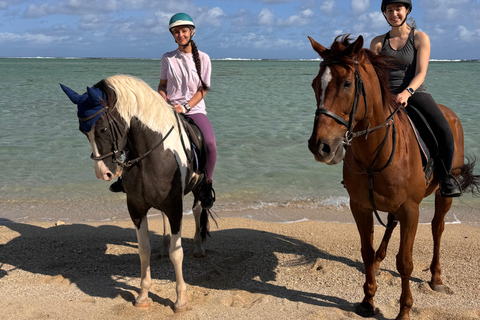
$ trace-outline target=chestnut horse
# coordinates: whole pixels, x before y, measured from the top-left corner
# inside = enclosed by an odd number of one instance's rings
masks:
[[[404,112],[395,106],[388,84],[388,69],[393,67],[393,61],[387,57],[376,55],[363,47],[363,36],[351,43],[347,35],[336,39],[329,50],[309,37],[313,48],[323,59],[318,74],[312,84],[316,98],[317,108],[313,131],[307,145],[317,161],[329,164],[337,164],[343,159],[343,179],[350,198],[350,205],[361,239],[361,251],[365,269],[364,299],[357,308],[357,314],[364,316],[374,316],[374,296],[377,289],[375,274],[385,256],[389,239],[396,224],[400,222],[400,245],[396,260],[397,269],[401,277],[402,289],[398,319],[408,319],[413,302],[409,281],[413,269],[412,250],[419,218],[419,206],[422,199],[438,189],[438,181],[434,176],[427,181],[423,171],[421,154],[413,131]],[[450,124],[455,140],[455,150],[452,174],[460,179],[462,190],[478,191],[480,177],[472,175],[474,163],[464,164],[464,143],[462,126],[457,116],[445,106],[439,106]],[[440,241],[444,227],[444,218],[452,204],[452,198],[444,198],[436,191],[435,198],[435,213],[431,224],[434,243],[433,257],[430,268],[432,275],[430,285],[433,290],[443,292],[447,291],[441,279],[440,254]],[[388,212],[388,227],[379,248],[375,253],[373,245],[374,222],[373,213],[378,210]]]
[[[116,75],[103,80],[91,88],[87,87],[87,93],[80,95],[69,88],[62,85],[64,91],[73,103],[77,104],[80,129],[87,137],[92,147],[92,158],[95,162],[95,170],[97,178],[109,181],[121,175],[127,198],[127,205],[130,216],[136,228],[141,266],[141,286],[139,295],[135,301],[135,306],[146,308],[151,302],[148,293],[152,283],[150,269],[150,249],[147,214],[152,207],[161,211],[168,219],[171,230],[171,239],[164,238],[164,244],[169,243],[169,255],[175,270],[177,299],[173,308],[176,313],[187,308],[186,286],[182,273],[183,251],[181,241],[181,231],[184,195],[190,192],[194,194],[193,212],[196,223],[196,230],[194,238],[196,256],[205,256],[203,244],[208,230],[208,211],[202,208],[199,200],[201,187],[203,182],[202,175],[195,172],[192,150],[186,131],[186,124],[179,119],[172,107],[155,91],[140,79],[123,75]]]

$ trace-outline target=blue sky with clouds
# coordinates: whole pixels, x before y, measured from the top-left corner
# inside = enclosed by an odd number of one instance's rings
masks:
[[[185,12],[191,15],[197,26],[196,42],[200,50],[207,52],[212,58],[281,59],[304,59],[317,58],[307,39],[308,35],[328,47],[338,34],[364,35],[366,47],[374,36],[388,31],[388,27],[380,11],[381,0],[161,0],[48,0],[36,1],[14,0],[0,0],[0,57],[98,57],[121,58],[160,58],[164,52],[173,50],[176,46],[168,30],[168,20],[174,13]],[[480,59],[480,0],[413,0],[413,12],[411,16],[415,18],[419,30],[425,31],[430,37],[432,45],[431,59]]]

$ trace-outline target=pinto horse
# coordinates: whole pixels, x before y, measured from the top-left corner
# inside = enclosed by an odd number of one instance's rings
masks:
[[[97,178],[110,181],[116,177],[122,176],[129,214],[136,228],[141,266],[141,287],[139,295],[135,301],[135,306],[147,308],[152,300],[147,297],[151,285],[150,262],[151,250],[149,240],[147,212],[152,207],[161,211],[169,220],[171,231],[171,238],[163,242],[169,242],[169,255],[175,270],[177,299],[174,305],[174,312],[182,311],[187,307],[186,286],[182,273],[183,251],[181,243],[181,230],[184,195],[193,191],[194,201],[192,208],[196,223],[196,230],[194,238],[196,257],[205,255],[203,243],[208,232],[208,211],[202,208],[199,200],[201,187],[205,180],[194,171],[190,143],[185,129],[186,125],[160,95],[141,80],[126,75],[116,75],[103,80],[87,90],[85,94],[79,95],[72,90],[62,85],[64,91],[73,103],[77,104],[81,131],[87,136],[92,148],[92,157],[95,161],[95,171]]]
[[[398,319],[408,319],[413,302],[409,281],[413,269],[412,250],[419,218],[419,207],[421,200],[438,189],[438,180],[433,176],[427,180],[423,171],[421,154],[413,131],[403,110],[396,107],[388,83],[388,69],[393,67],[393,61],[363,48],[363,36],[352,43],[347,35],[336,39],[329,50],[309,37],[313,48],[323,60],[320,65],[320,69],[312,84],[316,99],[317,107],[313,131],[307,145],[317,161],[329,164],[338,164],[343,158],[343,179],[350,198],[350,205],[361,239],[361,251],[365,269],[364,299],[357,308],[357,313],[362,316],[374,316],[374,296],[377,289],[375,274],[379,269],[381,261],[385,258],[388,242],[395,226],[400,222],[400,245],[396,260],[397,269],[401,277],[402,289]],[[464,164],[464,146],[462,126],[457,116],[445,106],[439,106],[450,124],[455,140],[455,150],[452,174],[460,179],[462,190],[478,191],[480,177],[473,175],[474,161]],[[440,241],[444,228],[444,218],[452,204],[452,198],[441,197],[438,190],[435,195],[435,214],[431,225],[434,243],[433,257],[430,268],[432,274],[430,285],[434,291],[446,292],[446,288],[441,279],[440,254]],[[376,253],[373,246],[374,223],[373,212],[377,213],[377,209],[388,213],[388,227]]]

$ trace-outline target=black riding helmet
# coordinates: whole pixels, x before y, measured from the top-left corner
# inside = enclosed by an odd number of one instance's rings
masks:
[[[398,3],[403,4],[406,8],[408,11],[407,15],[402,23],[402,25],[406,22],[408,15],[412,10],[412,5],[411,0],[382,0],[381,9],[382,12],[384,16],[388,23],[388,20],[386,16],[386,7],[391,4]]]
[[[387,5],[395,3],[400,3],[404,4],[406,8],[410,10],[411,13],[412,9],[412,5],[411,0],[383,0],[381,6],[381,11],[384,13],[386,10]]]

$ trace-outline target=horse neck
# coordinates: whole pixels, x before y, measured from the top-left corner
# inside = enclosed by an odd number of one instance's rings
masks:
[[[383,165],[389,159],[393,145],[392,136],[393,128],[390,121],[390,126],[386,126],[362,136],[353,139],[351,143],[353,152],[358,162],[367,167],[371,164],[373,159],[376,157],[378,152],[380,152],[376,163]],[[385,123],[391,114],[391,108],[384,106],[379,82],[374,70],[373,75],[370,73],[366,74],[362,74],[366,91],[367,103],[367,110],[365,118],[357,123],[353,132],[363,131],[368,129],[372,129]],[[365,109],[359,109],[359,113],[365,112]],[[384,143],[385,136],[388,131],[388,136]],[[364,105],[364,101],[361,97],[361,104]],[[380,147],[384,144],[383,148]]]
[[[128,147],[130,152],[132,156],[138,156],[152,149],[157,142],[162,138],[162,134],[154,131],[144,125],[141,121],[136,118],[132,118],[130,122],[130,126],[128,132]]]

